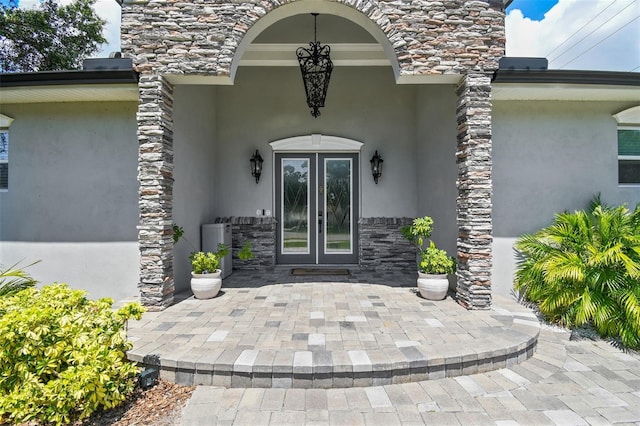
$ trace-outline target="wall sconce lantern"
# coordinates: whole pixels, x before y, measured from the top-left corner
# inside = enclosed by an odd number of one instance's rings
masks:
[[[311,13],[314,17],[314,41],[309,43],[310,48],[299,47],[296,52],[302,75],[308,105],[314,118],[320,116],[319,108],[324,106],[331,74],[333,68],[333,64],[330,58],[330,48],[327,44],[323,46],[317,41],[316,24],[318,13]]]
[[[254,178],[255,176],[256,183],[258,183],[262,172],[263,160],[258,150],[256,150],[250,160],[251,166],[251,173]]]
[[[374,180],[375,184],[377,184],[378,180],[381,176],[382,172],[382,168],[384,160],[382,159],[377,150],[376,149],[374,156],[370,159],[372,173]]]

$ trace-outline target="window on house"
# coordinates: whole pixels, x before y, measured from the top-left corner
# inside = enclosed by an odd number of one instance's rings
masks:
[[[618,127],[618,175],[620,184],[640,184],[640,127]]]
[[[3,114],[0,114],[0,192],[8,191],[8,176],[9,144],[9,128],[14,119]]]
[[[9,133],[7,129],[0,129],[0,191],[8,190],[8,160],[9,138]]]
[[[618,153],[618,180],[619,184],[640,184],[640,106],[636,106],[619,112],[613,115],[618,124],[617,131]]]

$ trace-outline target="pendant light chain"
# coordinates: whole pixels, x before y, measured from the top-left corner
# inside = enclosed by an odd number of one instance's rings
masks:
[[[316,13],[314,13],[314,43],[317,43],[317,18],[318,14]]]

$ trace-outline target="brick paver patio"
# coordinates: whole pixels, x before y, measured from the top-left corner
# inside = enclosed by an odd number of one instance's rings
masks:
[[[150,365],[158,365],[164,379],[182,384],[212,385],[225,387],[298,388],[345,388],[421,381],[494,370],[521,362],[533,354],[539,329],[535,315],[516,304],[483,311],[469,311],[460,306],[450,297],[442,301],[427,301],[415,293],[415,277],[378,274],[366,277],[359,270],[345,279],[353,282],[320,282],[317,277],[290,277],[280,269],[269,274],[235,273],[223,283],[223,294],[208,300],[187,299],[161,312],[147,312],[142,321],[130,323],[129,336],[135,342],[128,358]],[[279,283],[260,285],[270,279]],[[395,286],[374,283],[390,282]],[[334,281],[340,277],[323,277]]]
[[[283,268],[272,272],[237,272],[223,282],[223,296],[207,301],[188,299],[161,313],[147,313],[141,322],[132,322],[129,333],[135,340],[132,359],[152,358],[164,367],[163,377],[183,383],[200,383],[184,410],[179,424],[197,426],[220,424],[249,425],[300,425],[305,424],[370,425],[420,424],[447,425],[640,425],[640,356],[636,353],[625,353],[600,340],[572,340],[569,331],[539,325],[532,312],[510,300],[497,298],[491,311],[466,311],[450,299],[431,303],[414,294],[414,274],[375,275],[357,270],[336,284],[337,277],[290,277]],[[529,339],[536,337],[534,354],[506,342],[514,338],[529,346]],[[487,355],[491,362],[477,362],[481,354]]]
[[[521,425],[640,425],[640,355],[624,353],[603,341],[572,341],[567,331],[542,328],[534,356],[520,364],[484,373],[410,383],[343,389],[230,389],[208,386],[198,386],[183,413],[181,424],[185,426],[226,425],[292,425],[315,424],[348,425],[494,425],[502,426]]]

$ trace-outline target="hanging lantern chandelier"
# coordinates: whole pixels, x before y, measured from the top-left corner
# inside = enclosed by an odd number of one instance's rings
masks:
[[[314,17],[314,41],[309,43],[310,48],[299,47],[296,52],[301,71],[306,94],[307,102],[313,117],[317,118],[320,114],[319,108],[324,106],[328,87],[333,66],[330,56],[330,47],[327,45],[322,46],[317,40],[317,28],[316,24],[318,13],[311,13]]]

